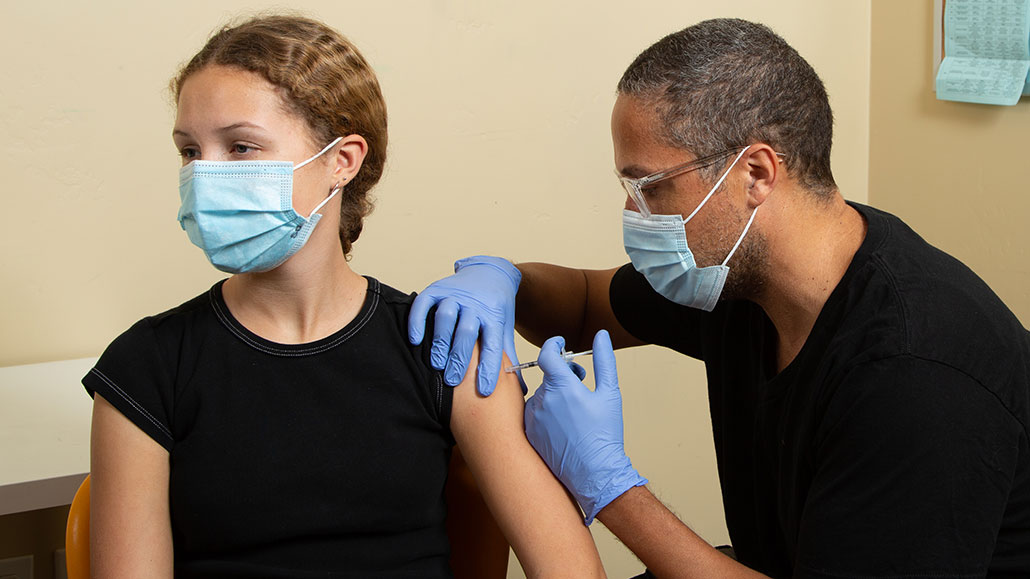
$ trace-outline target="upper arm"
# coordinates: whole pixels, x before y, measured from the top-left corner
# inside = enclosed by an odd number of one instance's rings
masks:
[[[91,568],[93,577],[173,577],[173,553],[168,492],[169,484],[169,456],[165,449],[141,430],[99,394],[94,397],[91,440],[91,490],[90,519]]]
[[[528,577],[565,576],[604,576],[593,540],[577,506],[526,439],[523,423],[524,401],[520,386],[514,375],[501,371],[497,388],[488,398],[476,394],[475,372],[469,372],[462,383],[455,388],[451,425],[456,440],[485,497],[486,501],[516,553]],[[469,367],[476,367],[475,355]],[[503,367],[511,364],[505,357]]]
[[[989,391],[966,375],[941,363],[901,356],[889,360],[866,364],[850,373],[837,390],[823,417],[815,447],[812,483],[806,498],[799,530],[797,569],[819,569],[844,575],[892,571],[903,574],[933,573],[984,575],[991,560],[1020,452],[1021,428]]]

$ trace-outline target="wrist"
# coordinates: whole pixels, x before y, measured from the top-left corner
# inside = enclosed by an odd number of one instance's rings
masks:
[[[585,486],[584,490],[590,490],[589,495],[578,491],[575,494],[578,501],[584,512],[584,521],[586,525],[590,524],[601,510],[631,489],[647,484],[648,480],[640,475],[632,466],[628,457],[615,468],[607,470],[600,476],[591,477],[591,481]]]
[[[521,282],[522,274],[511,262],[503,258],[493,256],[477,255],[457,260],[454,264],[454,271],[456,273],[469,266],[478,265],[489,266],[502,273],[511,281],[512,285],[513,293],[517,293],[517,291]]]

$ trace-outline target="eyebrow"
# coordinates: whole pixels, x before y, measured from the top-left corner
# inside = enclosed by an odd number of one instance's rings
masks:
[[[265,131],[264,127],[250,122],[242,121],[217,129],[217,132],[222,133],[231,132],[240,129],[257,129],[263,131]],[[190,137],[189,133],[179,129],[174,129],[172,135],[173,137],[180,136]]]
[[[654,171],[649,170],[637,165],[630,165],[618,170],[619,174],[625,177],[634,178],[638,178],[649,175],[654,173]]]

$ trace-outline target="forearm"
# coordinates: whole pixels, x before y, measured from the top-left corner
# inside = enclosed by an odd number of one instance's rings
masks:
[[[522,336],[538,347],[548,338],[559,335],[565,337],[567,349],[577,351],[588,349],[595,333],[600,329],[608,329],[616,348],[640,344],[618,324],[611,307],[608,293],[612,278],[617,270],[583,270],[542,263],[524,263],[517,266],[523,275],[516,299],[516,329]]]
[[[737,563],[713,548],[686,526],[644,486],[631,488],[600,511],[597,518],[614,534],[658,577],[687,579],[715,577],[728,578],[760,578],[765,576]]]
[[[525,263],[516,265],[523,275],[516,298],[516,329],[522,336],[538,347],[548,338],[555,335],[565,335],[572,348],[580,335],[587,298],[587,279],[581,270],[542,263]]]

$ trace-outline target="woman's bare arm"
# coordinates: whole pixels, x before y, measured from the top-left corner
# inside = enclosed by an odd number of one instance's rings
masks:
[[[475,372],[468,372],[462,383],[455,388],[451,424],[457,442],[485,497],[486,501],[517,555],[527,577],[605,577],[593,540],[577,506],[526,439],[523,422],[524,401],[520,386],[514,375],[502,371],[495,391],[490,397],[481,397],[476,392]],[[478,356],[476,351],[468,367],[475,368]],[[505,357],[502,367],[511,365]]]
[[[449,561],[455,579],[467,579],[504,578],[507,572],[509,553],[509,543],[486,504],[481,491],[459,448],[455,447],[452,454],[445,491],[447,506],[446,528],[451,549]]]
[[[92,420],[90,534],[91,576],[95,578],[146,577],[155,578],[173,578],[173,552],[168,493],[169,483],[169,457],[167,451],[131,422],[100,395],[95,395]]]

